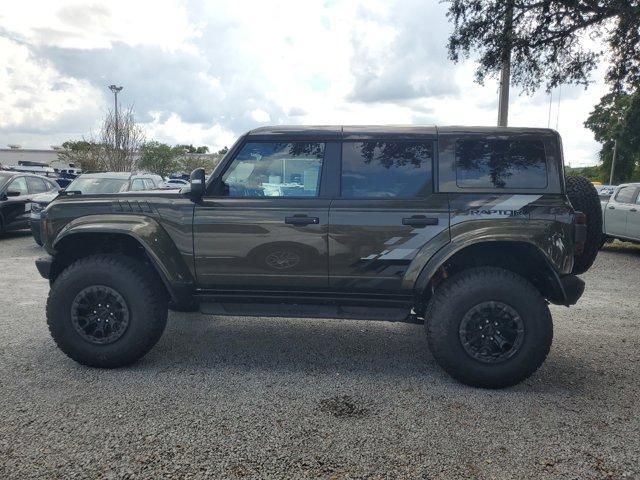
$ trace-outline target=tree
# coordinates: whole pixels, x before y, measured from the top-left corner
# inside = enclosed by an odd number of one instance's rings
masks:
[[[226,146],[217,152],[218,155],[225,155],[229,150],[227,146]]]
[[[123,111],[119,111],[117,118],[112,110],[108,112],[103,121],[99,135],[99,142],[103,149],[104,153],[104,161],[106,170],[110,171],[125,172],[132,171],[135,167],[139,150],[144,141],[144,134],[142,128],[136,124],[131,107]]]
[[[82,140],[78,141],[67,141],[62,144],[63,150],[58,152],[57,156],[60,161],[71,163],[77,166],[86,172],[93,171],[104,171],[104,152],[100,144],[93,141]]]
[[[209,152],[209,150],[207,146],[203,146],[195,147],[191,144],[188,145],[184,144],[179,144],[181,145],[176,145],[175,148],[179,148],[188,153],[193,153],[204,154]]]
[[[158,174],[165,177],[179,169],[180,167],[178,159],[183,152],[176,147],[172,147],[166,144],[155,141],[146,142],[141,146],[138,163],[138,167],[143,170]]]
[[[476,78],[481,84],[488,77],[496,77],[501,70],[504,51],[510,46],[512,54],[511,83],[519,86],[527,93],[531,93],[544,84],[548,90],[564,83],[574,83],[588,86],[589,75],[604,58],[610,62],[606,78],[614,91],[620,91],[626,87],[640,87],[640,0],[573,0],[569,1],[533,0],[446,0],[450,5],[447,15],[454,24],[454,29],[449,39],[449,56],[455,62],[468,57],[472,51],[477,51],[479,55]],[[607,53],[584,40],[588,37],[602,39],[609,48]],[[505,28],[511,5],[513,9],[512,28]]]
[[[204,168],[207,173],[212,171],[218,163],[221,158],[221,155],[211,154],[207,154],[183,153],[179,159],[180,170],[187,173],[193,172],[192,171],[197,168]]]
[[[623,91],[608,94],[603,97],[590,114],[584,125],[592,131],[596,140],[603,145],[599,155],[602,162],[603,179],[608,181],[613,155],[615,141],[617,140],[617,155],[614,176],[614,184],[634,179],[640,172],[640,90],[631,94]]]

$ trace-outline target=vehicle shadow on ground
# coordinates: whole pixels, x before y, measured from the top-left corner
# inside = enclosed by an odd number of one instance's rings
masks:
[[[161,341],[151,354],[153,363],[159,362],[181,367],[212,368],[221,364],[243,368],[330,371],[385,371],[390,369],[407,373],[438,369],[429,352],[422,325],[340,320],[316,320],[272,318],[215,317],[196,314],[176,314],[171,317],[166,331]]]
[[[144,359],[132,368],[139,372],[148,369],[156,375],[158,367],[162,372],[180,371],[186,373],[208,371],[222,368],[257,373],[263,371],[279,371],[296,374],[319,374],[347,376],[391,376],[401,379],[413,379],[430,384],[469,388],[458,383],[441,370],[429,352],[422,325],[336,320],[324,320],[306,324],[304,319],[209,317],[198,314],[174,314],[161,341]],[[593,388],[597,378],[579,358],[556,354],[552,351],[550,357],[537,373],[522,383],[505,391],[519,390],[524,392],[578,394]]]
[[[17,231],[6,232],[0,233],[0,241],[6,239],[11,239],[25,237],[32,235],[30,230],[19,230]],[[34,240],[34,245],[36,245],[35,242]]]

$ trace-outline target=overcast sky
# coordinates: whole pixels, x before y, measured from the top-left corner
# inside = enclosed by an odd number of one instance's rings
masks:
[[[473,61],[454,66],[446,57],[446,42],[450,30],[445,7],[436,0],[359,0],[229,1],[127,0],[91,1],[0,1],[0,148],[14,142],[26,148],[42,148],[90,135],[114,100],[106,85],[116,83],[125,87],[120,96],[122,106],[133,105],[136,119],[143,124],[147,137],[170,143],[204,144],[215,149],[230,145],[239,134],[264,124],[418,124],[495,125],[497,114],[497,83],[473,84]],[[566,161],[574,166],[596,164],[598,145],[582,124],[595,103],[607,91],[599,73],[588,90],[568,85],[555,92],[549,116],[549,95],[542,91],[530,98],[512,92],[510,126],[557,127],[563,137]]]

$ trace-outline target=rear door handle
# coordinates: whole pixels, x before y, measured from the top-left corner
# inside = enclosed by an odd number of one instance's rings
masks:
[[[290,217],[285,217],[285,223],[288,224],[299,226],[314,224],[319,224],[319,217],[311,217],[304,215],[295,215]]]
[[[630,208],[630,212],[637,212],[637,209],[636,208],[632,208],[631,210]]]
[[[614,206],[610,206],[607,208],[611,209],[615,209],[615,207]]]
[[[415,215],[411,217],[406,217],[402,219],[402,224],[408,226],[421,227],[433,225],[438,225],[439,221],[438,217],[427,217],[423,215]]]

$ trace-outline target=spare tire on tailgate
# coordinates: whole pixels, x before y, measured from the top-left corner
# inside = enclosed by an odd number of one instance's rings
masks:
[[[575,256],[572,273],[579,274],[586,272],[594,262],[602,242],[603,233],[602,230],[602,210],[598,194],[592,183],[587,178],[576,176],[566,176],[566,193],[574,209],[586,214],[587,234],[583,252]]]

